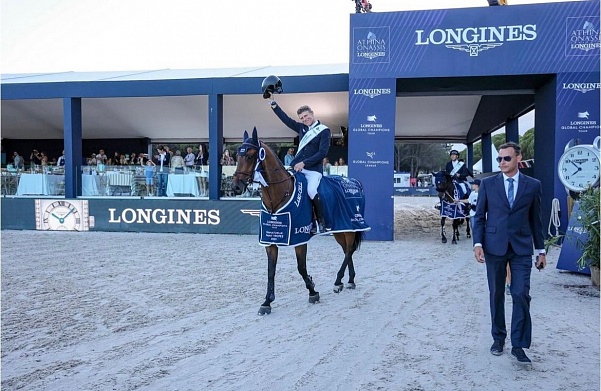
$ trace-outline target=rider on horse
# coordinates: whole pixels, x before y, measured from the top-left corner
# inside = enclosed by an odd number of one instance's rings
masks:
[[[296,172],[301,172],[305,175],[307,182],[307,193],[311,199],[315,215],[318,223],[319,231],[314,223],[311,233],[314,234],[324,232],[324,223],[322,203],[317,192],[318,187],[322,177],[323,170],[322,161],[326,156],[328,152],[330,143],[331,135],[330,129],[314,118],[314,114],[310,107],[305,105],[301,107],[297,110],[297,114],[302,122],[298,122],[289,117],[279,106],[275,101],[271,93],[269,97],[270,106],[281,121],[287,126],[298,133],[300,141],[296,155],[290,165]]]
[[[469,170],[466,166],[464,162],[459,159],[459,152],[454,149],[450,151],[450,161],[446,165],[446,172],[450,175],[453,180],[453,182],[459,184],[463,189],[465,194],[469,193],[469,186],[467,183],[467,177],[473,177],[472,173]]]

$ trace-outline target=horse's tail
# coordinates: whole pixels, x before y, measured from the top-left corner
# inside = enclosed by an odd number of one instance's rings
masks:
[[[364,238],[364,232],[362,231],[357,231],[355,233],[353,245],[353,252],[359,250],[360,248],[360,246]]]

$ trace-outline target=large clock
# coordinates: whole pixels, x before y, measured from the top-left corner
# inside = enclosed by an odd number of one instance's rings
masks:
[[[568,191],[579,193],[584,191],[589,187],[595,187],[599,186],[600,167],[600,150],[599,146],[600,138],[598,135],[592,145],[584,144],[577,144],[574,140],[567,144],[564,152],[560,158],[558,164],[558,175],[561,182]]]
[[[83,231],[89,231],[89,225],[88,200],[64,200],[38,199],[35,201],[36,213],[36,229],[41,230]]]

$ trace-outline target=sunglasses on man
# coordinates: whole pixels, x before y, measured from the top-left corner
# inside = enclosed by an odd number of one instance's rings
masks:
[[[498,163],[499,161],[499,163],[504,160],[507,162],[509,162],[513,159],[512,158],[511,156],[505,156],[501,157],[497,157],[496,159]]]

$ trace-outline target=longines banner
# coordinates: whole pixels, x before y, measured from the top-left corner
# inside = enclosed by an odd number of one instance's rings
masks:
[[[363,183],[377,183],[379,186],[364,186],[366,199],[365,219],[372,229],[366,233],[366,238],[373,240],[394,240],[393,233],[394,216],[390,212],[394,206],[393,194],[394,150],[395,122],[396,84],[396,79],[351,79],[349,95],[349,162],[349,175],[359,180]]]
[[[422,11],[395,13],[374,13],[351,16],[351,53],[350,72],[353,77],[400,77],[463,76],[529,74],[590,71],[599,71],[600,33],[599,0],[544,4],[544,8],[538,4]]]
[[[42,199],[4,198],[1,205],[2,216],[1,229],[22,229],[82,231],[153,232],[232,234],[259,234],[260,200],[239,200],[217,201],[174,199],[163,200],[159,199],[79,199],[75,200],[42,198]]]

